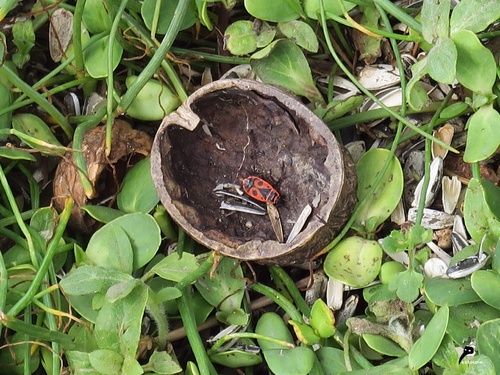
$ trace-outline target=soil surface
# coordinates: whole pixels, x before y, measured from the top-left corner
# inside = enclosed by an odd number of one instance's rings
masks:
[[[169,166],[162,166],[169,168],[174,180],[182,188],[180,201],[197,211],[199,219],[199,229],[212,239],[225,242],[229,246],[237,246],[251,239],[266,240],[277,240],[268,217],[221,210],[220,203],[229,199],[216,196],[212,189],[222,183],[232,183],[240,185],[245,176],[255,175],[269,182],[281,195],[277,205],[281,218],[286,239],[306,203],[311,205],[317,194],[325,203],[329,179],[324,163],[328,152],[325,139],[309,131],[307,123],[273,98],[264,97],[254,92],[235,89],[229,89],[206,95],[193,103],[191,108],[202,120],[193,132],[175,125],[169,127],[166,133],[172,146]]]

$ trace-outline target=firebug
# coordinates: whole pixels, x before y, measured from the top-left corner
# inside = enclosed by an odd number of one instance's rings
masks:
[[[247,176],[242,182],[242,187],[245,193],[256,200],[262,202],[267,202],[275,204],[280,196],[277,190],[273,188],[271,184],[259,177],[255,176]]]

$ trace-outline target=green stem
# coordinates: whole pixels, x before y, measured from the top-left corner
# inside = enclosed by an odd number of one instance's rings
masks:
[[[38,268],[38,262],[35,249],[34,243],[31,234],[22,217],[15,198],[10,187],[6,177],[3,171],[3,168],[0,163],[0,182],[3,187],[4,191],[6,195],[12,211],[16,219],[16,222],[26,239],[31,260],[32,264],[35,268]],[[25,307],[23,306],[19,311],[20,311]]]
[[[269,268],[274,280],[280,279],[283,283],[295,304],[298,308],[302,314],[308,317],[310,316],[310,308],[305,301],[297,287],[296,283],[292,279],[287,272],[286,272],[280,267],[274,266],[270,266]]]
[[[7,314],[10,316],[15,316],[25,308],[31,301],[36,294],[46,275],[48,270],[52,263],[53,258],[59,245],[59,242],[63,234],[71,214],[71,210],[73,206],[73,201],[67,198],[64,210],[59,217],[59,222],[55,230],[54,235],[48,244],[46,253],[36,274],[27,291],[23,297],[19,299],[15,305],[11,307]]]
[[[273,301],[285,311],[291,319],[300,323],[304,322],[301,314],[289,300],[285,298],[282,294],[271,288],[263,284],[259,283],[255,283],[249,287],[256,292],[261,294],[269,298]]]
[[[0,76],[5,78],[15,86],[22,92],[27,94],[32,100],[43,108],[61,127],[69,139],[71,139],[73,134],[73,130],[65,116],[55,107],[51,104],[29,85],[25,82],[13,71],[5,64],[0,66]]]
[[[1,22],[10,11],[18,1],[19,0],[2,0],[2,2],[0,4],[0,20]]]
[[[155,210],[153,216],[155,220],[159,226],[163,234],[166,238],[170,240],[174,240],[178,237],[177,233],[174,229],[172,221],[166,210],[162,205],[158,205]]]
[[[417,33],[422,34],[422,28],[421,24],[403,10],[396,5],[390,0],[374,0],[375,4],[379,5],[381,7],[388,13],[400,21],[416,31]]]
[[[84,63],[82,43],[82,30],[81,26],[83,17],[83,13],[86,1],[87,0],[77,0],[73,18],[73,32],[72,41],[74,49],[75,67],[78,77],[81,78],[84,74]]]
[[[172,53],[184,56],[192,56],[203,60],[221,63],[237,65],[246,64],[250,64],[250,58],[243,57],[227,56],[219,55],[200,51],[192,50],[185,49],[177,47],[172,47],[171,50]]]
[[[347,351],[348,355],[350,352],[350,356],[363,368],[366,369],[374,367],[354,346],[349,344],[348,342],[350,331],[346,332],[344,337],[340,332],[336,331],[333,337],[336,342],[343,348],[348,348]],[[350,362],[350,359],[347,360]],[[344,354],[345,356],[345,351]]]
[[[113,47],[116,42],[115,37],[117,33],[122,14],[123,14],[128,3],[128,0],[122,0],[113,21],[110,32],[107,45],[107,75],[106,79],[107,85],[107,94],[106,109],[107,113],[106,120],[106,136],[105,140],[106,148],[105,155],[109,156],[111,152],[112,140],[112,126],[114,121],[113,110],[114,106],[113,93],[114,92],[113,55],[114,48]]]
[[[17,218],[15,216],[11,216],[3,219],[0,219],[0,227],[5,227],[9,225],[11,225],[17,222]],[[22,221],[29,220],[36,211],[35,209],[31,209],[20,213],[20,217]]]
[[[169,26],[167,32],[160,45],[148,64],[133,83],[127,92],[123,96],[119,105],[118,113],[125,112],[140,91],[156,71],[164,59],[180,29],[184,14],[186,13],[190,0],[179,0],[174,13],[172,21]]]
[[[165,350],[167,345],[168,327],[168,319],[166,313],[162,304],[155,301],[150,297],[148,301],[147,309],[149,313],[152,317],[156,325],[157,331],[158,350],[161,351]]]
[[[214,252],[211,252],[207,259],[194,271],[190,273],[175,285],[181,291],[197,281],[200,278],[208,273],[212,267],[214,263]]]
[[[49,90],[40,94],[41,97],[45,99],[50,95],[53,95],[64,91],[70,88],[78,86],[89,81],[94,79],[87,77],[81,79],[75,80],[71,80],[73,81],[60,85],[56,86]],[[34,103],[34,99],[25,99],[27,100],[17,101],[17,100],[12,104],[7,107],[0,109],[0,116],[4,114],[26,106]],[[32,85],[33,89],[36,89],[36,85]]]
[[[210,355],[216,352],[218,348],[219,348],[225,343],[233,339],[240,338],[251,338],[261,340],[265,340],[279,345],[284,347],[284,349],[294,348],[296,346],[289,342],[262,335],[256,333],[248,332],[240,332],[238,333],[228,334],[216,341],[207,353]]]
[[[8,275],[5,263],[2,252],[0,252],[0,311],[4,311],[6,306],[6,302],[8,281]]]
[[[150,38],[150,37],[146,30],[132,17],[128,14],[124,13],[122,17],[132,29],[135,34],[143,40],[151,54],[153,55],[157,53],[156,49],[159,45],[157,41]],[[183,101],[188,97],[183,86],[182,82],[176,73],[167,59],[163,59],[161,62],[161,66],[166,73],[170,81],[180,100]]]
[[[191,302],[191,294],[190,287],[182,288],[182,296],[177,301],[179,310],[181,317],[191,349],[196,359],[200,375],[218,375],[213,365],[209,359],[198,331],[194,317],[193,310],[193,306]]]
[[[10,314],[6,314],[0,310],[0,325],[4,325],[4,326],[17,332],[26,334],[31,337],[38,340],[43,341],[48,341],[50,342],[55,341],[65,346],[65,348],[70,348],[74,347],[71,337],[68,335],[58,331],[54,331],[20,320],[16,318]]]
[[[481,178],[480,167],[479,163],[477,162],[473,162],[475,163],[471,163],[471,167],[472,173],[473,178],[479,179]]]

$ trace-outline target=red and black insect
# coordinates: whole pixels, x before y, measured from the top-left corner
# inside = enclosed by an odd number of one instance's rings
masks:
[[[256,200],[262,202],[268,202],[274,204],[276,204],[280,195],[277,190],[273,188],[270,184],[261,178],[256,176],[247,176],[242,182],[242,187],[245,193]]]

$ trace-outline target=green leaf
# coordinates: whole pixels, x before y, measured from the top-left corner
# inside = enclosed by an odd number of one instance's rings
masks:
[[[500,356],[497,354],[500,353],[500,343],[498,339],[500,336],[500,319],[495,319],[484,323],[482,323],[477,332],[477,337],[476,342],[478,351],[483,355],[487,355],[494,364],[496,371],[496,373],[500,373]]]
[[[483,187],[482,181],[472,178],[469,182],[466,192],[464,203],[464,219],[466,227],[471,236],[477,243],[481,243],[483,237],[486,233],[486,238],[483,247],[488,250],[491,247],[495,247],[497,242],[500,237],[500,220],[496,218],[489,208],[485,196],[485,191]]]
[[[139,92],[133,100],[131,104],[126,110],[127,115],[136,119],[147,121],[156,121],[161,119],[176,109],[180,104],[179,98],[172,92],[168,86],[154,79],[150,79]],[[126,79],[126,85],[129,89],[137,78],[138,77],[130,74]]]
[[[55,150],[49,146],[62,146],[61,144],[52,132],[46,123],[37,116],[29,113],[20,113],[12,116],[12,127],[20,132],[36,139],[38,141],[29,141],[25,140],[23,141],[31,147],[42,151],[42,153],[53,154]]]
[[[468,304],[450,307],[450,318],[447,331],[456,343],[465,343],[469,342],[471,338],[476,337],[478,327],[487,321],[498,318],[499,314],[498,310],[482,302],[477,302]]]
[[[241,267],[237,260],[225,257],[219,262],[213,278],[209,272],[197,280],[195,285],[197,289],[206,301],[219,310],[229,312],[236,308],[240,307],[244,294],[244,288],[246,284]]]
[[[402,357],[406,355],[406,352],[397,344],[393,341],[385,337],[380,335],[370,334],[362,334],[363,339],[370,348],[381,354],[390,356],[395,357]]]
[[[492,156],[500,145],[500,133],[497,128],[500,121],[500,114],[493,107],[493,103],[483,106],[469,118],[467,125],[468,128],[467,137],[466,149],[463,157],[465,162],[470,163],[482,161]]]
[[[457,78],[460,83],[472,91],[481,94],[488,94],[492,93],[492,87],[496,79],[496,63],[492,52],[484,46],[473,32],[468,30],[460,30],[451,37],[457,49],[457,63],[456,68]]]
[[[30,59],[30,50],[34,47],[35,43],[35,35],[32,22],[29,18],[28,20],[15,22],[12,28],[13,42],[17,47],[17,51],[12,55],[12,60],[18,68],[22,68]]]
[[[119,353],[124,357],[135,357],[140,338],[142,319],[146,305],[147,299],[147,290],[145,285],[133,288],[133,291],[124,298],[118,299],[115,303],[104,299],[104,304],[99,312],[95,323],[94,334],[98,345],[100,349],[108,349],[113,350]]]
[[[430,101],[426,92],[422,87],[419,82],[428,72],[428,66],[429,61],[426,57],[421,60],[415,63],[411,68],[412,72],[412,77],[408,83],[406,93],[406,99],[411,107],[415,110],[421,110]]]
[[[308,375],[313,367],[315,362],[315,354],[311,347],[305,346],[299,346],[292,349],[271,349],[263,350],[263,352],[266,362],[273,374],[278,375]]]
[[[84,61],[85,67],[89,75],[93,78],[103,78],[108,76],[108,47],[109,35],[100,39],[87,48],[84,52]],[[112,45],[112,72],[117,67],[121,60],[123,49],[121,45],[115,39]]]
[[[354,8],[357,5],[349,1],[339,0],[329,0],[323,3],[325,14],[328,19],[331,19],[331,16],[339,16],[343,14],[341,5],[338,2],[343,1],[345,8],[347,12]],[[308,18],[319,20],[320,4],[320,0],[304,0],[303,3],[304,10]]]
[[[9,83],[5,83],[1,81],[2,79],[0,78],[0,108],[4,109],[10,106],[13,101],[13,97]],[[0,131],[6,129],[10,129],[12,125],[12,110],[0,115]],[[22,153],[26,153],[20,150],[16,150],[5,147],[0,147],[0,157],[9,153],[9,151],[16,151],[19,158]],[[0,141],[5,141],[9,135],[4,134],[0,134]],[[15,152],[11,152],[12,157],[9,157],[12,159],[16,154]],[[2,45],[2,39],[0,34],[0,50]],[[2,60],[0,51],[0,67]],[[32,158],[36,160],[34,156],[27,154]]]
[[[480,270],[473,273],[471,277],[471,284],[474,290],[483,301],[489,305],[499,310],[500,310],[500,296],[498,292],[500,285],[500,275],[492,270]]]
[[[335,320],[333,312],[321,298],[316,300],[311,309],[310,322],[311,325],[318,335],[322,338],[327,338],[332,336],[335,332]]]
[[[151,174],[151,164],[149,156],[135,164],[126,174],[121,185],[120,191],[117,196],[117,205],[120,210],[128,213],[141,212],[147,214],[158,204],[159,199]]]
[[[255,333],[268,337],[284,341],[289,343],[293,343],[293,338],[288,328],[282,318],[277,314],[273,312],[266,312],[261,316],[257,322],[255,329]],[[262,339],[257,339],[259,346],[262,350],[273,349],[285,349],[284,346],[277,343]]]
[[[297,337],[300,342],[306,345],[313,345],[319,343],[320,339],[321,339],[309,325],[291,320],[287,322],[292,326]]]
[[[152,31],[153,23],[156,16],[157,18],[157,27],[154,33],[163,35],[167,32],[169,25],[170,25],[175,14],[175,10],[180,0],[161,1],[159,5],[158,14],[156,12],[157,0],[144,0],[141,9],[141,15],[148,30]],[[197,20],[195,2],[193,1],[189,1],[187,10],[183,17],[181,25],[181,30],[187,29],[195,24]]]
[[[456,74],[457,52],[454,42],[448,38],[440,38],[429,52],[427,57],[428,61],[427,68],[428,73],[432,78],[438,82],[449,84],[452,84],[455,79]]]
[[[258,364],[262,363],[262,357],[258,354],[236,349],[228,349],[230,350],[215,353],[210,355],[210,359],[214,362],[223,366],[231,368],[238,368],[258,365]],[[242,343],[242,340],[239,340],[239,343]]]
[[[411,302],[418,298],[420,294],[420,289],[422,285],[423,281],[423,276],[422,274],[410,269],[408,269],[393,276],[389,284],[389,290],[395,290],[397,295],[400,300],[407,302]]]
[[[248,54],[254,52],[257,48],[257,35],[254,29],[253,22],[244,20],[240,20],[233,23],[229,25],[224,33],[224,37],[226,42],[226,46],[229,51],[234,55],[243,55]]]
[[[116,352],[112,350],[103,349],[99,349],[89,353],[89,360],[92,367],[101,373],[112,374],[119,374],[122,366],[123,360],[123,356]]]
[[[106,225],[94,233],[90,240],[86,250],[87,259],[94,265],[119,271],[126,273],[132,273],[133,267],[133,253],[131,244],[126,232],[119,226],[111,222]]]
[[[446,305],[441,307],[431,320],[425,329],[424,333],[422,335],[413,345],[409,353],[409,365],[412,370],[416,370],[424,366],[428,362],[430,361],[437,351],[445,334],[449,316],[449,309]]]
[[[303,14],[302,8],[299,0],[276,0],[272,1],[264,0],[245,0],[244,3],[247,12],[254,17],[262,20],[274,22],[285,22],[297,19]]]
[[[65,278],[60,281],[60,285],[63,289],[66,295],[82,295],[100,293],[107,291],[109,287],[126,280],[131,280],[132,276],[113,270],[105,268],[93,266],[82,266],[70,272]]]
[[[88,31],[92,34],[96,34],[111,30],[112,20],[111,22],[111,17],[107,8],[107,3],[103,0],[86,0],[83,12],[82,19],[85,26]]]
[[[182,373],[182,369],[176,361],[172,358],[170,354],[165,351],[160,352],[155,350],[151,355],[147,364],[143,366],[144,373],[147,373],[166,374],[166,375]]]
[[[305,96],[316,106],[320,106],[325,104],[322,96],[314,84],[308,62],[300,48],[292,42],[288,40],[280,40],[275,43],[274,47],[266,57],[259,59],[251,58],[251,64],[252,68],[255,73],[263,82],[281,86],[299,95]]]
[[[325,346],[326,347],[321,347],[315,352],[323,370],[324,375],[338,375],[342,373],[347,370],[345,365],[344,356],[344,351],[336,348]],[[351,358],[351,363],[354,370],[360,369],[361,368],[357,362]]]
[[[475,33],[482,31],[487,28],[487,26],[496,21],[500,18],[500,9],[498,0],[462,0],[454,7],[450,21],[450,27],[451,35],[463,29],[469,30]]]
[[[449,25],[450,0],[425,0],[422,5],[421,15],[422,31],[422,35],[427,42],[432,43],[439,42],[439,38],[448,38]]]
[[[426,297],[434,304],[440,306],[444,305],[453,306],[476,302],[480,301],[480,298],[472,288],[470,280],[466,279],[456,279],[432,278],[425,281],[424,288]]]
[[[106,225],[112,224],[120,226],[127,234],[131,243],[134,256],[133,259],[133,269],[135,270],[140,268],[147,264],[156,254],[159,248],[161,241],[161,237],[160,230],[157,223],[151,215],[140,213],[134,213],[121,216]]]
[[[375,180],[380,173],[385,162],[390,156],[389,166],[384,174],[380,183],[374,193],[370,195],[356,218],[355,222],[358,227],[363,227],[369,232],[375,231],[377,227],[389,217],[396,207],[401,197],[403,189],[403,174],[401,166],[397,158],[390,155],[389,150],[378,148],[368,151],[361,157],[356,166],[358,177],[358,185],[357,192],[358,200],[360,201],[365,199]]]
[[[278,28],[286,37],[294,42],[299,46],[310,52],[317,52],[319,47],[319,43],[316,35],[313,29],[306,23],[302,21],[298,20],[291,20],[293,21],[279,23]]]
[[[377,241],[367,240],[360,237],[353,236],[345,239],[338,243],[328,254],[324,263],[324,270],[327,275],[350,286],[357,287],[365,286],[375,280],[380,270],[383,251]]]
[[[451,337],[447,333],[443,339],[439,348],[432,360],[438,366],[450,369],[455,369],[459,366],[458,361],[459,363],[459,356],[456,349],[455,350],[455,345]]]
[[[183,253],[181,258],[178,253],[174,253],[169,255],[156,264],[151,270],[163,279],[178,282],[182,280],[187,274],[196,270],[198,266],[195,256],[191,254],[187,253]]]
[[[81,206],[80,208],[89,214],[93,218],[100,222],[104,223],[108,223],[117,218],[124,215],[125,213],[119,210],[104,206],[88,205],[90,206]]]
[[[133,279],[129,280],[126,280],[112,286],[108,289],[106,293],[105,298],[112,303],[122,298],[124,298],[128,295],[137,287],[143,285],[142,281],[138,279]]]

